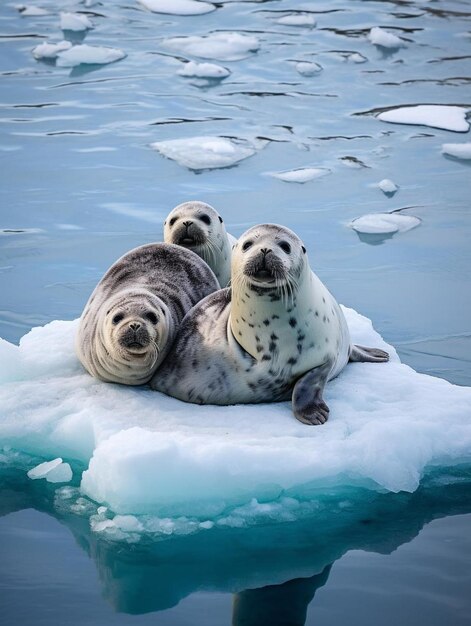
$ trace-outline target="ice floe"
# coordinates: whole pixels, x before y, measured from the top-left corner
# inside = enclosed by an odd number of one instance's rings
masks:
[[[406,232],[420,225],[421,220],[414,216],[403,215],[397,212],[385,213],[367,214],[352,221],[349,226],[357,232],[365,234],[393,234],[399,232]]]
[[[308,27],[312,28],[316,25],[316,21],[313,15],[308,13],[294,13],[285,15],[276,19],[276,23],[283,25],[301,27]]]
[[[69,31],[80,32],[88,30],[93,28],[93,25],[89,18],[85,15],[76,13],[62,12],[60,15],[60,28],[64,31]]]
[[[72,47],[72,43],[68,41],[62,40],[61,42],[55,43],[44,42],[35,47],[32,51],[32,54],[37,60],[42,59],[56,59],[59,53],[69,49]]]
[[[36,17],[50,15],[49,11],[40,7],[29,5],[19,5],[15,8],[20,12],[22,16],[29,17]]]
[[[418,125],[425,126],[457,132],[467,132],[469,128],[469,124],[466,119],[467,109],[464,107],[449,105],[414,105],[399,107],[379,113],[377,117],[382,121],[399,124]]]
[[[395,35],[379,27],[375,27],[370,30],[368,37],[369,41],[374,45],[390,49],[397,49],[403,47],[405,44],[405,42]]]
[[[254,145],[247,141],[215,136],[197,136],[183,139],[170,140],[152,143],[151,147],[167,158],[174,160],[179,164],[194,170],[214,169],[228,167],[254,155],[257,149]]]
[[[235,32],[219,32],[201,36],[175,37],[164,40],[163,45],[169,49],[183,53],[200,57],[228,61],[234,61],[243,59],[260,48],[260,43],[256,37]]]
[[[400,362],[394,350],[375,332],[369,320],[350,309],[344,309],[354,343],[388,349],[392,360],[386,364],[350,363],[338,378],[328,384],[325,397],[331,409],[329,421],[323,426],[309,427],[295,420],[289,403],[221,407],[189,405],[149,390],[102,383],[84,372],[75,356],[73,346],[77,323],[56,321],[33,330],[22,338],[19,347],[0,340],[0,441],[11,449],[48,459],[60,457],[87,467],[81,479],[81,493],[120,515],[155,515],[174,518],[166,523],[173,528],[181,515],[190,515],[204,522],[230,518],[230,509],[247,505],[255,498],[261,504],[282,498],[308,502],[312,494],[349,486],[372,490],[415,491],[422,475],[434,467],[461,463],[471,460],[471,389],[450,384],[444,380],[420,374]],[[139,529],[135,519],[118,520],[117,526]],[[87,499],[73,503],[87,511]],[[109,513],[102,511],[101,520]]]
[[[207,2],[195,0],[137,0],[141,5],[152,12],[164,14],[169,14],[187,16],[206,14],[215,10],[216,6],[213,4]]]
[[[198,63],[191,61],[184,64],[177,72],[178,75],[187,77],[210,78],[221,79],[226,77],[231,74],[230,70],[222,66],[210,63]]]
[[[394,182],[389,179],[382,179],[377,185],[380,190],[387,195],[391,196],[395,194],[398,190],[399,188]]]
[[[57,65],[63,67],[74,67],[83,64],[108,64],[125,58],[126,54],[120,49],[97,46],[92,46],[85,44],[73,46],[73,47],[57,54]]]
[[[305,183],[314,179],[326,176],[331,173],[330,169],[323,167],[303,167],[290,170],[275,172],[270,172],[269,175],[286,182]]]
[[[72,477],[72,471],[69,464],[63,462],[62,458],[57,458],[53,460],[44,462],[36,466],[27,472],[28,477],[33,480],[45,478],[48,482],[57,483],[69,482]]]
[[[456,143],[448,143],[442,145],[442,153],[456,158],[461,159],[467,160],[471,159],[471,142],[458,144]]]
[[[295,68],[298,73],[304,76],[308,77],[316,75],[320,73],[323,69],[321,65],[315,62],[301,61],[296,63]]]

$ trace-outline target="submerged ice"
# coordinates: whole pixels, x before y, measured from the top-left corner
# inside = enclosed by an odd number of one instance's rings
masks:
[[[107,521],[113,514],[137,516],[146,529],[166,523],[172,528],[181,516],[187,517],[192,528],[203,522],[231,523],[234,508],[239,520],[248,504],[277,502],[272,515],[297,517],[312,494],[350,485],[374,490],[415,491],[422,476],[433,466],[450,465],[471,460],[471,389],[418,373],[400,362],[393,349],[375,332],[369,320],[350,309],[344,309],[354,342],[388,349],[392,360],[386,364],[351,364],[327,386],[326,399],[331,409],[329,422],[320,427],[308,427],[294,419],[289,403],[219,407],[189,405],[144,388],[132,388],[103,383],[84,373],[74,353],[73,345],[77,322],[54,322],[27,333],[18,346],[0,341],[0,439],[11,448],[46,460],[59,458],[86,468],[81,478],[79,503],[76,497],[72,504],[85,513],[92,509],[98,516],[96,532],[124,532],[123,523],[138,533],[140,527],[131,519],[117,520],[121,525]],[[90,499],[110,508],[97,514]]]

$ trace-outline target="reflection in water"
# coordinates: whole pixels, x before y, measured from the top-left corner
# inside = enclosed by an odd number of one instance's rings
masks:
[[[218,527],[192,535],[170,536],[156,542],[143,538],[140,542],[131,544],[106,541],[90,531],[89,518],[53,508],[56,487],[43,481],[31,481],[26,478],[24,471],[10,466],[2,470],[0,476],[0,516],[27,508],[33,508],[53,516],[71,531],[78,544],[95,562],[104,596],[117,612],[139,614],[165,610],[176,605],[192,593],[207,590],[235,593],[233,608],[233,625],[241,626],[284,625],[296,626],[304,624],[307,608],[318,588],[326,584],[332,563],[351,550],[363,550],[387,554],[415,538],[424,525],[437,518],[471,512],[471,467],[457,467],[426,478],[416,493],[379,493],[358,489],[355,504],[346,514],[343,507],[331,507],[329,512],[293,522],[259,525],[243,528]],[[340,502],[346,503],[345,494],[340,494]]]

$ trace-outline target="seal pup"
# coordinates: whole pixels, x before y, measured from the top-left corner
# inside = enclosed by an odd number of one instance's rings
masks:
[[[352,345],[346,320],[339,305],[310,267],[305,247],[295,233],[284,227],[272,223],[252,227],[242,235],[233,249],[231,289],[221,290],[203,299],[184,319],[172,349],[158,376],[151,380],[151,388],[188,402],[223,405],[287,400],[291,398],[294,415],[302,422],[308,424],[322,424],[328,419],[329,409],[322,398],[326,382],[338,375],[349,361],[382,362],[389,360],[388,354],[382,350]]]
[[[197,201],[189,201],[176,206],[167,217],[164,223],[164,241],[182,246],[195,252],[210,266],[217,278],[221,287],[226,287],[230,281],[231,273],[231,254],[232,248],[236,241],[235,237],[226,232],[223,219],[213,207],[203,202]]]
[[[200,300],[219,288],[216,278],[210,268],[195,253],[170,244],[159,243],[141,246],[130,251],[115,262],[99,282],[87,303],[80,319],[76,342],[76,351],[80,361],[91,375],[104,381],[132,385],[140,385],[148,382],[165,357],[174,338],[179,325],[185,314]]]

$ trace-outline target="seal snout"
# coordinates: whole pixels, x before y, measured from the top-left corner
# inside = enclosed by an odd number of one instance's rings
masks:
[[[132,321],[122,331],[119,338],[119,342],[124,349],[134,351],[140,351],[143,349],[147,348],[151,340],[150,334],[144,324],[138,321]]]
[[[261,248],[254,256],[247,261],[243,272],[251,279],[258,283],[273,284],[276,280],[284,277],[284,270],[283,265],[278,257],[274,254],[272,249],[268,248]]]

